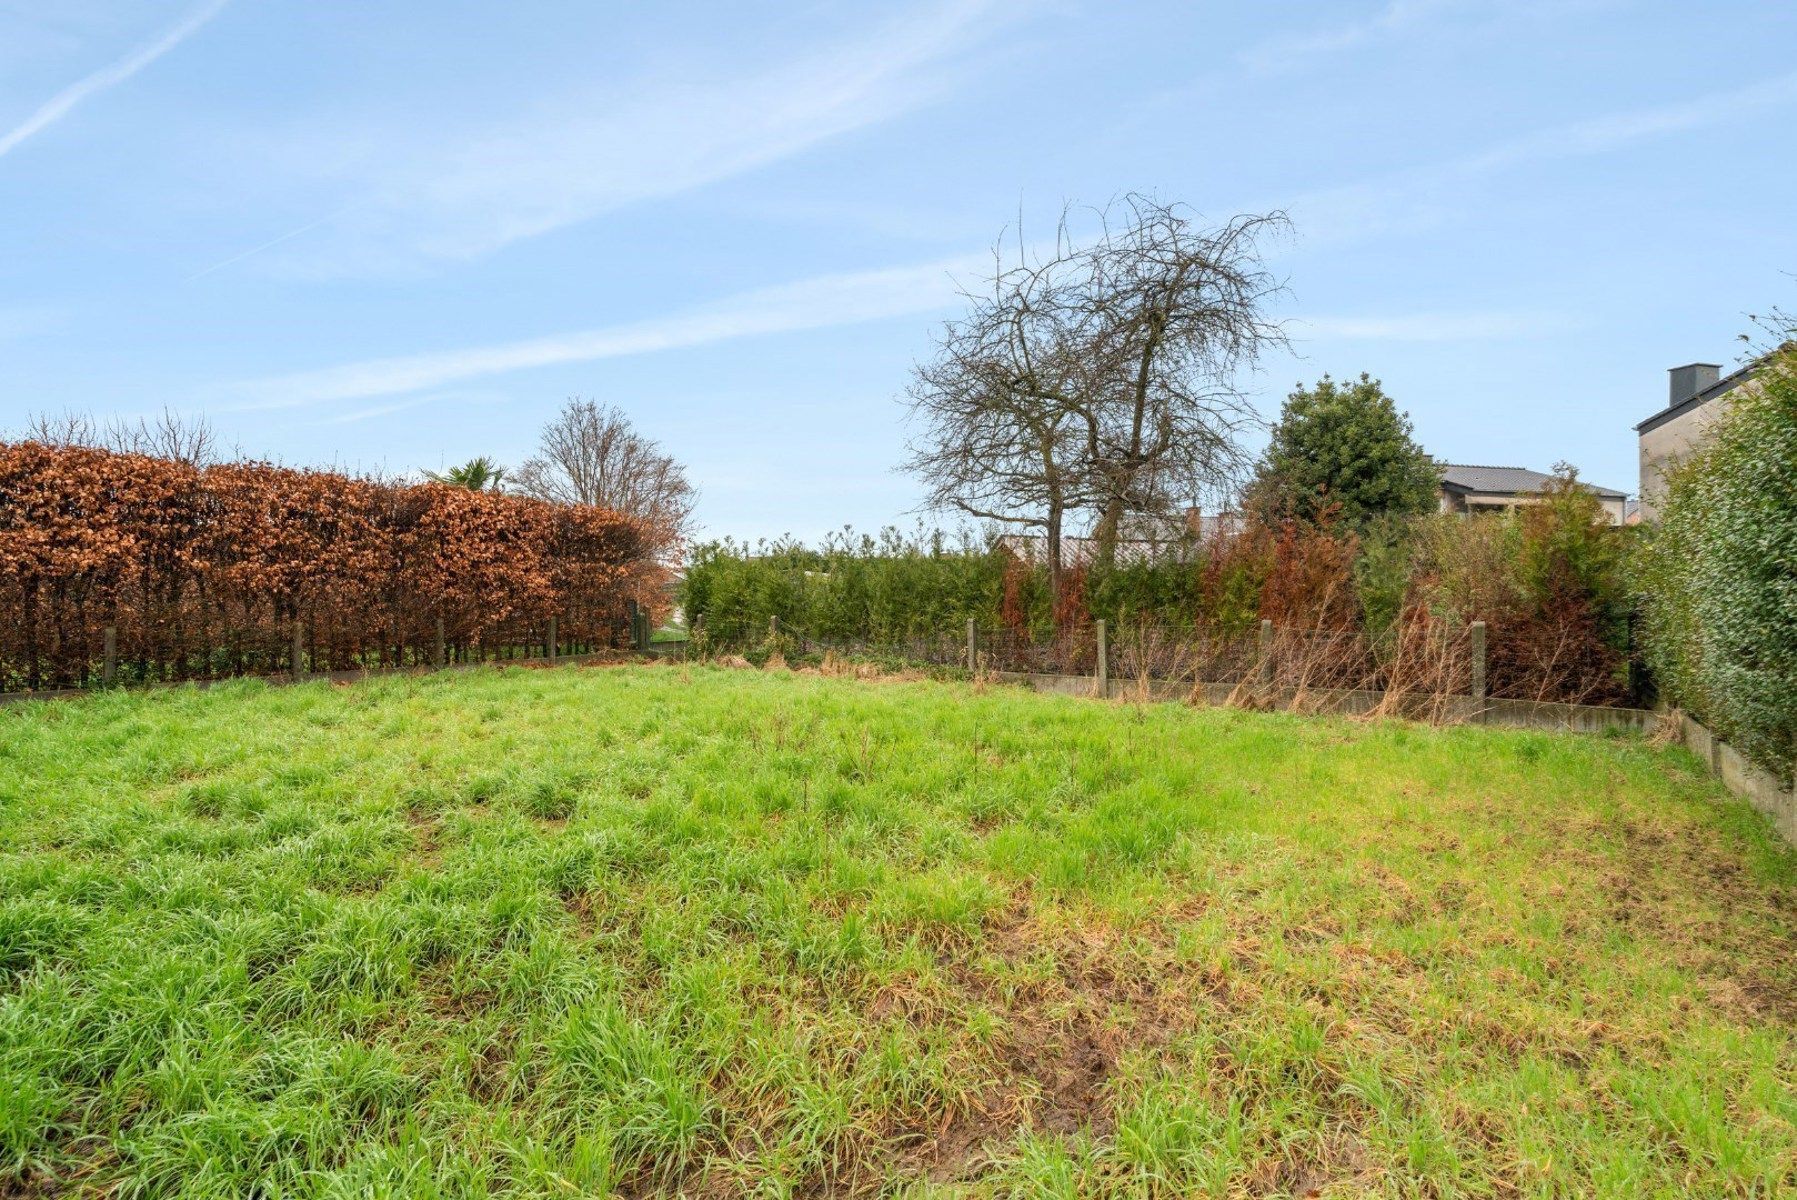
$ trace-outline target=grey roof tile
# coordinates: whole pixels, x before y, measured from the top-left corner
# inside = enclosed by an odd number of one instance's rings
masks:
[[[1554,477],[1538,471],[1517,467],[1456,464],[1437,464],[1445,485],[1453,489],[1485,494],[1529,494],[1541,492]],[[1584,484],[1596,495],[1621,499],[1626,493],[1589,484]]]

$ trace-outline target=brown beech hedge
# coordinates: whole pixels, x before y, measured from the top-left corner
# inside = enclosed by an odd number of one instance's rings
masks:
[[[446,655],[462,661],[542,648],[553,616],[563,648],[584,649],[614,644],[624,633],[630,601],[652,608],[660,604],[666,578],[651,549],[663,541],[640,523],[611,511],[431,484],[411,485],[249,462],[202,467],[138,454],[20,442],[0,444],[0,691],[89,685],[101,677],[106,627],[116,628],[116,663],[122,681],[176,680],[288,670],[297,627],[308,669],[321,671],[426,663],[436,656],[440,619]]]

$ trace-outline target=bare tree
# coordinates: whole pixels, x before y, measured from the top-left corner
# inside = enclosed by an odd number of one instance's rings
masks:
[[[1120,529],[1131,515],[1162,517],[1177,505],[1234,489],[1248,465],[1241,435],[1260,422],[1241,379],[1267,349],[1284,344],[1283,331],[1265,312],[1283,287],[1260,263],[1261,242],[1287,228],[1283,214],[1241,215],[1214,229],[1201,228],[1182,207],[1131,194],[1099,212],[1098,238],[1075,245],[1064,213],[1051,251],[1033,255],[1019,243],[1017,266],[995,266],[989,295],[970,296],[970,314],[945,328],[934,361],[917,368],[909,394],[913,417],[924,425],[906,466],[924,482],[931,505],[1045,530],[1051,574],[1058,578],[1063,527],[1070,517],[1090,523],[1101,560],[1111,560]]]
[[[652,440],[637,433],[622,410],[573,397],[542,431],[537,452],[509,478],[518,492],[554,502],[597,505],[646,521],[659,536],[664,553],[685,538],[697,496],[681,465]]]
[[[1241,435],[1261,423],[1242,381],[1264,352],[1285,342],[1282,328],[1265,314],[1267,305],[1283,288],[1260,263],[1260,241],[1286,228],[1283,214],[1238,216],[1212,231],[1198,228],[1182,209],[1131,195],[1123,200],[1121,229],[1104,213],[1104,235],[1083,253],[1074,290],[1074,315],[1093,367],[1092,388],[1080,411],[1093,490],[1100,500],[1095,535],[1101,559],[1111,558],[1122,519],[1130,513],[1160,515],[1177,503],[1236,489],[1249,466]]]
[[[1067,253],[1063,226],[1055,255],[1046,262],[1023,260],[1010,269],[1002,265],[1002,247],[995,247],[989,296],[967,295],[971,310],[964,319],[944,325],[933,361],[916,366],[908,392],[912,418],[923,425],[922,435],[911,442],[905,468],[925,485],[928,506],[1043,532],[1052,591],[1058,594],[1064,530],[1070,515],[1087,501],[1074,399],[1082,389],[1080,359],[1055,318],[1064,301],[1064,284],[1052,266]]]
[[[57,446],[81,446],[174,459],[197,467],[210,465],[220,460],[222,448],[216,431],[204,417],[186,417],[166,407],[156,419],[140,418],[133,422],[116,417],[101,425],[89,414],[65,410],[62,414],[37,414],[28,420],[25,430],[27,438]]]

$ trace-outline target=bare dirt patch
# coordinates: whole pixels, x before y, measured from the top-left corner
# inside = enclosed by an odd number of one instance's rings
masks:
[[[1676,958],[1709,978],[1708,994],[1727,1015],[1797,1026],[1797,893],[1756,883],[1737,858],[1703,836],[1678,836],[1646,821],[1627,820],[1617,828],[1622,840],[1621,868],[1603,875],[1613,920],[1671,949]],[[1717,911],[1731,915],[1727,921],[1679,910],[1675,896],[1704,895]]]

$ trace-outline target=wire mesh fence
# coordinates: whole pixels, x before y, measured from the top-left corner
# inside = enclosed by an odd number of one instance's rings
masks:
[[[968,668],[965,635],[955,632],[915,631],[880,639],[830,636],[775,618],[765,623],[736,620],[711,621],[697,620],[690,626],[684,654],[693,658],[740,657],[758,665],[776,656],[787,661],[823,660],[827,657],[884,662],[896,666],[926,666],[951,669]]]
[[[646,651],[668,660],[740,659],[758,667],[772,661],[825,666],[833,662],[889,670],[919,669],[960,675],[1089,677],[1109,688],[1223,688],[1233,700],[1304,707],[1313,698],[1354,694],[1360,704],[1422,714],[1461,698],[1590,703],[1590,691],[1505,672],[1502,642],[1493,656],[1483,623],[1464,624],[1426,618],[1398,621],[1377,636],[1360,629],[1293,628],[1262,621],[1257,626],[1228,628],[1160,621],[1084,622],[1046,631],[969,623],[947,630],[910,629],[879,637],[825,633],[772,616],[764,621],[695,617],[682,640],[655,640],[638,616],[596,609],[554,621],[517,618],[494,624],[480,638],[459,637],[457,628],[429,617],[393,622],[385,639],[371,639],[361,628],[339,629],[327,621],[297,624],[288,639],[219,637],[211,655],[172,659],[144,656],[137,636],[119,637],[111,630],[82,656],[84,666],[69,679],[73,686],[214,679],[245,674],[307,674],[542,659],[614,650]],[[1626,686],[1604,694],[1609,703],[1629,703],[1636,693]]]
[[[1081,624],[1047,632],[976,624],[937,632],[910,631],[885,637],[824,636],[773,617],[764,623],[697,620],[688,653],[696,657],[737,656],[759,665],[776,655],[790,663],[821,662],[828,657],[983,674],[1016,674],[1102,677],[1114,686],[1128,683],[1246,688],[1302,705],[1305,696],[1359,692],[1404,711],[1427,710],[1429,697],[1506,699],[1588,703],[1590,691],[1551,679],[1488,672],[1487,666],[1504,658],[1490,655],[1484,625],[1423,618],[1394,622],[1385,632],[1273,626],[1269,621],[1245,628],[1220,628],[1153,621]],[[1626,702],[1631,693],[1625,686],[1614,693]]]
[[[511,614],[501,619],[434,614],[427,610],[400,611],[379,627],[365,617],[345,621],[330,611],[273,621],[233,623],[226,614],[205,621],[189,620],[172,628],[132,619],[106,625],[73,625],[36,659],[21,660],[0,654],[0,697],[69,692],[114,686],[208,683],[244,676],[337,675],[584,656],[641,648],[636,617],[613,602],[571,606],[552,617]]]

